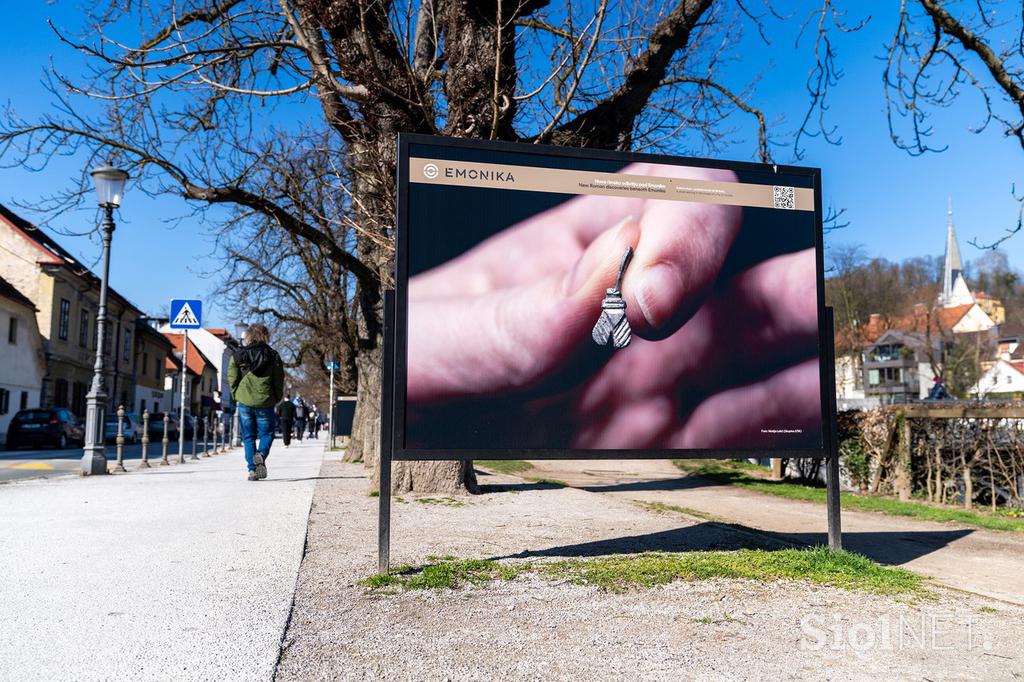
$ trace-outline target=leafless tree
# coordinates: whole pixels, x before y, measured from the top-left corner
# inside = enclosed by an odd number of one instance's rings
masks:
[[[737,57],[734,46],[741,22],[749,18],[758,27],[777,16],[773,10],[708,0],[644,3],[551,4],[550,0],[430,0],[398,2],[375,0],[96,0],[78,37],[55,26],[60,39],[85,55],[91,71],[83,76],[50,70],[49,77],[57,107],[32,122],[7,111],[0,150],[7,162],[42,165],[54,154],[82,153],[96,159],[117,158],[149,193],[178,195],[203,209],[233,261],[230,274],[238,300],[287,324],[304,299],[317,310],[310,324],[342,330],[320,346],[346,350],[359,389],[353,453],[373,465],[377,456],[382,326],[381,289],[391,286],[393,191],[396,134],[401,131],[582,146],[707,152],[736,137],[731,125],[756,131],[758,159],[770,160],[772,145],[766,116],[749,101],[756,76],[734,87],[719,79],[720,65]],[[396,467],[395,485],[408,488],[473,486],[471,466],[440,462]],[[84,175],[77,186],[53,200],[54,211],[77,204],[87,185]],[[308,291],[285,292],[293,272],[308,274]],[[294,310],[260,305],[271,296],[276,302],[297,298]],[[345,299],[331,303],[321,286]],[[298,347],[296,353],[325,350]]]
[[[933,146],[929,117],[935,109],[948,107],[968,89],[978,94],[983,102],[979,122],[972,130],[978,133],[995,122],[1024,149],[1024,11],[1021,4],[994,0],[970,0],[945,2],[941,0],[900,0],[898,24],[889,44],[884,78],[890,134],[895,144],[913,155],[945,150],[945,145]],[[994,248],[1021,230],[1024,219],[1024,198],[1014,193],[1021,205],[1016,223],[1007,228],[1004,235],[989,244],[971,243],[980,248]]]

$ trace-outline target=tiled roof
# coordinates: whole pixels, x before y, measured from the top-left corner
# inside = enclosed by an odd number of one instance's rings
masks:
[[[930,332],[935,333],[942,333],[951,330],[967,313],[975,304],[971,303],[948,308],[940,308],[932,310],[922,307],[915,308],[910,314],[894,319],[885,319],[880,316],[872,316],[864,329],[864,337],[867,343],[874,343],[886,330],[893,329],[904,331],[922,333]]]
[[[6,280],[0,277],[0,296],[8,299],[25,306],[34,311],[37,310],[32,301]]]
[[[98,289],[102,280],[40,228],[21,217],[0,203],[0,217],[11,225],[28,239],[45,254],[50,257],[44,264],[56,265],[65,267],[75,274],[87,280]],[[137,307],[111,287],[108,286],[108,294],[117,299],[124,305],[142,311]]]
[[[188,372],[200,377],[207,367],[215,370],[215,367],[196,346],[190,343],[188,348],[187,361],[187,366]],[[177,356],[172,366],[169,356],[167,369],[177,371],[180,369],[180,355],[183,349],[183,335],[174,333],[163,333],[163,336],[173,345],[173,351]]]

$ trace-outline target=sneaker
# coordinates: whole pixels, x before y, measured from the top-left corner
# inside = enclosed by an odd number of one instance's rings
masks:
[[[255,471],[250,471],[248,475],[248,481],[254,481],[259,480]]]
[[[259,453],[257,453],[254,458],[255,466],[256,464],[255,472],[256,480],[267,478],[267,469],[264,463],[264,457]]]

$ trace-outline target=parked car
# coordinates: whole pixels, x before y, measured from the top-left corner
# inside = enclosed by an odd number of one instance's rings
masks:
[[[156,412],[149,415],[149,437],[151,442],[163,440],[163,424],[164,412]],[[167,413],[169,417],[167,432],[169,441],[174,441],[178,440],[179,426],[179,421],[177,415],[173,413]]]
[[[18,411],[13,418],[9,426],[6,445],[8,449],[17,449],[23,447],[34,447],[38,448],[46,446],[62,449],[74,444],[84,445],[84,423],[66,408],[37,408]]]
[[[136,413],[126,413],[124,417],[123,433],[126,443],[135,444],[141,440],[142,432],[142,426],[141,419]],[[107,412],[105,426],[105,439],[109,442],[115,442],[118,429],[118,417],[116,412],[112,413]]]

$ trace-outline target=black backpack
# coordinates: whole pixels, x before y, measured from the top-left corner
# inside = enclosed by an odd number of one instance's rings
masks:
[[[264,377],[269,374],[273,366],[276,352],[264,343],[252,346],[236,349],[233,354],[235,362],[243,376],[251,372],[258,377]]]

